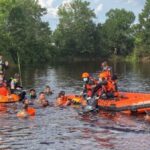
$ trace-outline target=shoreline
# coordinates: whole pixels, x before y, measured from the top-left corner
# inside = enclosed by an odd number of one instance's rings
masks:
[[[115,61],[128,62],[132,62],[136,63],[134,62],[150,63],[150,56],[147,56],[140,58],[129,55],[131,56],[129,56],[123,57],[125,56],[119,56],[113,55],[110,57],[84,57],[86,58],[79,56],[81,57],[66,57],[62,58],[58,57],[59,58],[54,58],[53,60],[49,60],[45,62],[46,64],[53,63],[51,64],[56,63],[70,63],[83,62],[87,62],[92,61],[90,62],[101,61]],[[14,67],[15,67],[19,64],[15,64],[11,58],[9,57],[4,57],[4,60],[7,60],[9,62],[9,66]],[[41,63],[39,64],[22,64],[20,65],[25,67],[31,66],[35,66],[39,65],[40,67]]]

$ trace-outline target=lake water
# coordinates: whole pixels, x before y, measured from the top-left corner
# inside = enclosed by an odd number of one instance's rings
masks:
[[[150,150],[150,123],[144,120],[143,116],[129,116],[118,113],[119,114],[109,114],[102,112],[96,114],[78,115],[77,111],[73,108],[59,108],[52,105],[50,107],[37,109],[37,113],[35,117],[26,119],[17,119],[14,107],[16,105],[15,104],[8,106],[10,112],[0,112],[0,150],[49,150],[98,150]],[[81,73],[86,71],[89,72],[96,77],[100,69],[100,62],[88,62],[84,63],[66,63],[42,66],[37,68],[24,68],[23,75],[23,84],[26,89],[35,88],[39,92],[43,90],[46,85],[50,85],[54,92],[54,94],[47,99],[53,104],[58,93],[62,90],[66,91],[66,93],[74,93],[78,94],[82,91]],[[119,81],[118,85],[120,90],[139,91],[150,93],[150,64],[135,63],[135,64],[119,62],[110,62],[114,72],[118,74]],[[14,69],[9,73],[11,74],[16,71]]]

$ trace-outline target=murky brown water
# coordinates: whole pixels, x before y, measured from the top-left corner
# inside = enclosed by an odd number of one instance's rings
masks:
[[[98,114],[91,114],[80,116],[74,108],[65,108],[67,109],[53,107],[37,109],[37,114],[34,118],[22,119],[17,118],[13,108],[15,106],[9,106],[10,112],[8,113],[0,112],[0,150],[17,150],[15,149],[23,150],[78,150],[76,149],[85,150],[133,150],[150,150],[150,123],[144,121],[143,116],[128,116],[120,114],[108,114],[101,112]],[[95,76],[100,67],[100,63],[91,63],[85,62],[87,63],[61,64],[47,66],[43,66],[36,69],[32,68],[24,68],[23,79],[25,88],[35,88],[38,92],[42,91],[45,85],[50,85],[54,91],[54,94],[49,99],[50,102],[54,102],[55,98],[60,90],[64,90],[68,93],[80,93],[82,84],[80,76],[82,72],[87,71],[91,73]],[[150,64],[143,64],[117,63],[113,62],[111,64],[114,70],[118,74],[119,80],[119,88],[125,90],[150,92]]]

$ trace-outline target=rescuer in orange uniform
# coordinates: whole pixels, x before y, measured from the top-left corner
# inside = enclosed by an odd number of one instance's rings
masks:
[[[84,83],[83,86],[83,93],[82,94],[84,98],[87,98],[92,96],[93,89],[96,87],[96,81],[92,78],[88,72],[84,72],[83,74],[82,72],[82,79]]]
[[[107,99],[108,98],[114,98],[112,97],[117,96],[117,77],[116,75],[112,75],[112,71],[111,67],[108,66],[107,62],[103,62],[101,66],[102,66],[102,70],[99,75],[99,82],[95,88],[94,89],[92,94],[92,98],[95,94],[96,95],[101,98]]]

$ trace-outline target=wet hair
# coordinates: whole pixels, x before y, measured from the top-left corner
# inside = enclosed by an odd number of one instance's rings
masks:
[[[50,86],[48,85],[46,85],[45,88],[50,88]]]
[[[44,94],[46,94],[44,92],[40,92],[39,95]]]
[[[24,105],[27,100],[29,103],[29,100],[25,97],[23,101],[23,103]]]
[[[49,106],[49,102],[47,100],[42,104],[43,106],[44,107]]]
[[[29,92],[33,91],[36,92],[36,90],[34,89],[30,89]]]
[[[65,96],[65,91],[60,91],[60,94],[59,92],[58,97]]]
[[[29,92],[30,98],[31,99],[36,99],[37,96],[36,91],[35,89],[31,89],[29,90],[30,94]],[[30,92],[35,92],[33,94]]]

